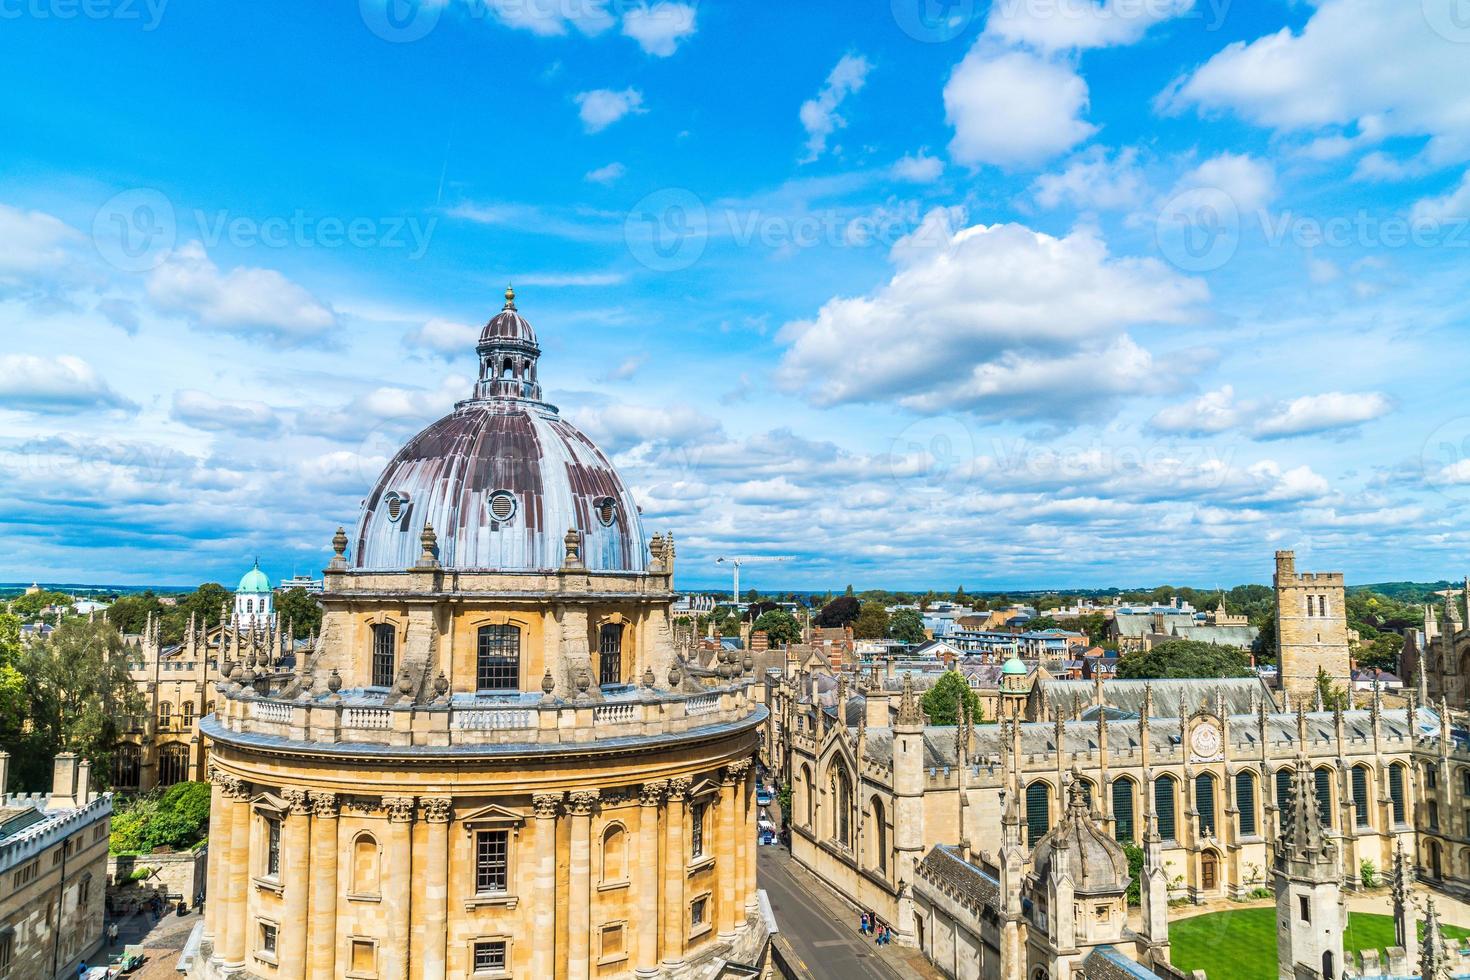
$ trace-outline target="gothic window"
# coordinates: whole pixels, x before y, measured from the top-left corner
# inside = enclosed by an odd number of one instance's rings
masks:
[[[159,769],[158,786],[166,787],[189,779],[189,749],[187,745],[176,743],[170,743],[163,746],[159,755]]]
[[[479,627],[477,634],[477,663],[476,684],[478,690],[514,690],[520,688],[520,629],[515,625],[490,625]]]
[[[806,826],[811,830],[815,831],[815,821],[814,817],[815,811],[815,789],[811,769],[803,764],[802,775],[803,794],[805,798]]]
[[[187,729],[193,725],[194,717],[194,706],[192,701],[184,701],[180,707],[180,723],[182,728]]]
[[[847,847],[851,846],[852,783],[845,770],[838,767],[834,776],[834,795],[835,801],[834,824],[834,836],[839,843]]]
[[[1214,836],[1216,832],[1215,823],[1215,783],[1214,776],[1208,772],[1203,772],[1197,775],[1195,787],[1196,799],[1196,808],[1199,818],[1200,833],[1207,836]]]
[[[1119,842],[1131,842],[1135,841],[1134,830],[1134,784],[1131,779],[1124,777],[1113,780],[1112,786],[1112,809],[1115,822],[1114,835]]]
[[[619,882],[627,879],[626,866],[626,847],[627,835],[621,824],[613,824],[604,832],[602,844],[602,882],[607,883]]]
[[[884,806],[881,801],[875,797],[872,801],[872,813],[871,820],[873,847],[874,851],[872,865],[881,874],[887,874],[887,844]]]
[[[476,832],[476,893],[505,893],[508,889],[508,854],[509,830],[495,830]]]
[[[1427,812],[1430,831],[1437,831],[1439,828],[1439,818],[1438,805],[1436,801],[1430,800],[1427,804]]]
[[[394,627],[390,624],[375,624],[372,628],[372,685],[380,687],[388,687],[392,685],[395,677],[395,651],[396,637]]]
[[[1175,809],[1175,781],[1172,776],[1162,775],[1155,780],[1154,789],[1154,802],[1158,820],[1158,831],[1161,838],[1167,841],[1176,840]]]
[[[622,649],[623,625],[618,623],[607,623],[601,627],[599,635],[600,668],[599,681],[600,686],[617,685],[623,683]]]
[[[1403,824],[1405,820],[1404,771],[1403,765],[1398,763],[1392,763],[1389,769],[1389,792],[1391,800],[1393,820],[1395,824]]]
[[[1291,794],[1291,781],[1294,770],[1290,767],[1283,767],[1275,771],[1274,780],[1274,797],[1277,810],[1278,830],[1285,825]]]
[[[359,896],[379,896],[379,848],[374,836],[363,832],[354,840],[352,852],[352,894]]]
[[[1257,832],[1255,801],[1255,776],[1250,770],[1243,770],[1235,776],[1235,802],[1239,815],[1239,834],[1246,837],[1255,836]]]
[[[1462,793],[1467,796],[1470,796],[1470,769],[1464,768],[1460,768],[1460,772],[1462,780]]]
[[[139,786],[140,762],[140,751],[137,745],[130,743],[122,743],[118,747],[113,760],[113,787],[118,790],[136,790]]]
[[[1314,770],[1314,785],[1320,822],[1326,827],[1332,827],[1332,810],[1331,771],[1325,767]]]
[[[1353,768],[1351,774],[1355,816],[1355,822],[1358,827],[1370,827],[1369,793],[1368,786],[1368,770],[1366,766],[1358,765]]]
[[[166,730],[171,726],[172,720],[172,707],[169,701],[161,701],[158,707],[158,724],[160,729]]]
[[[1437,767],[1431,763],[1424,766],[1424,781],[1426,789],[1433,790],[1437,788]]]
[[[1028,843],[1033,847],[1049,830],[1049,787],[1045,782],[1037,781],[1029,785],[1026,790],[1026,816],[1028,835]]]

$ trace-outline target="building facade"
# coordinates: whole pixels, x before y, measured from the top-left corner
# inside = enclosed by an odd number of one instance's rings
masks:
[[[1351,688],[1351,669],[1348,626],[1346,616],[1344,576],[1338,572],[1317,573],[1296,571],[1293,551],[1276,551],[1274,581],[1279,675],[1279,685],[1297,697],[1311,697],[1316,688],[1319,669],[1340,690]]]
[[[480,380],[470,398],[403,447],[370,493],[353,539],[340,529],[324,580],[322,636],[289,667],[251,650],[225,661],[216,712],[202,727],[213,744],[210,891],[193,978],[566,978],[746,976],[764,960],[769,934],[756,900],[754,756],[765,709],[750,696],[749,665],[726,654],[697,680],[674,648],[671,629],[675,548],[671,534],[645,538],[636,506],[602,453],[540,398],[537,339],[507,291],[506,307],[484,327],[479,345]]]

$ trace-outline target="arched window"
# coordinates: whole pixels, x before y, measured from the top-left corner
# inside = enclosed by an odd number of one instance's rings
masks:
[[[604,832],[602,843],[602,882],[607,883],[621,882],[627,878],[626,844],[627,834],[621,824],[612,824]]]
[[[802,784],[804,788],[806,823],[808,829],[815,832],[815,787],[812,772],[809,766],[802,765]]]
[[[833,776],[833,795],[835,803],[833,818],[833,837],[844,846],[851,847],[852,784],[845,769],[835,766]]]
[[[1438,803],[1432,799],[1427,802],[1427,812],[1429,827],[1431,831],[1439,831],[1439,816]]]
[[[139,788],[141,756],[139,746],[125,742],[118,745],[113,762],[112,784],[116,790],[135,790]]]
[[[600,667],[599,682],[600,686],[618,685],[623,683],[622,645],[623,633],[623,625],[618,623],[606,623],[600,628],[599,639]]]
[[[517,690],[520,686],[520,629],[513,625],[489,625],[480,627],[477,633],[477,663],[476,684],[478,690]]]
[[[172,720],[172,707],[169,701],[160,701],[158,708],[158,725],[160,729],[167,729],[171,726]]]
[[[1166,841],[1176,840],[1175,809],[1175,779],[1169,775],[1161,775],[1154,782],[1154,803],[1158,821],[1158,832],[1161,838]]]
[[[194,720],[194,706],[192,701],[184,701],[180,707],[180,726],[186,729],[192,727]]]
[[[189,779],[189,746],[179,743],[170,743],[163,746],[159,755],[159,767],[158,786],[165,787]]]
[[[1437,880],[1442,877],[1442,870],[1441,849],[1437,841],[1429,840],[1427,847],[1429,873],[1431,878]]]
[[[1208,772],[1201,772],[1195,778],[1195,805],[1199,820],[1200,834],[1207,836],[1216,836],[1215,815],[1215,780],[1213,774]]]
[[[353,895],[369,897],[379,896],[379,847],[372,834],[362,833],[354,839],[352,850],[351,885]]]
[[[1395,762],[1389,766],[1389,792],[1392,810],[1392,817],[1395,824],[1404,824],[1406,812],[1404,786],[1404,764]]]
[[[1026,789],[1026,816],[1028,835],[1028,842],[1032,847],[1046,834],[1049,828],[1049,786],[1044,782],[1038,781],[1030,784]]]
[[[1133,781],[1127,777],[1120,777],[1112,781],[1112,809],[1115,822],[1115,839],[1121,842],[1131,842],[1135,841],[1134,820],[1134,794],[1135,787]]]
[[[1239,834],[1244,837],[1256,836],[1257,830],[1257,823],[1255,801],[1255,774],[1249,770],[1242,770],[1235,775],[1235,804],[1239,814]]]
[[[1365,828],[1370,826],[1371,818],[1369,786],[1369,771],[1367,766],[1362,764],[1352,767],[1351,776],[1356,826]]]
[[[1314,784],[1319,820],[1324,826],[1329,827],[1333,826],[1332,811],[1331,770],[1325,767],[1320,767],[1314,770]]]
[[[394,627],[390,624],[374,624],[372,628],[372,685],[380,687],[390,687],[393,683],[395,675],[395,653],[396,637]]]
[[[872,831],[871,837],[873,852],[870,863],[880,874],[886,875],[888,866],[887,859],[887,831],[885,819],[885,810],[881,801],[875,796],[872,801],[870,824]]]
[[[1274,799],[1277,810],[1277,816],[1278,830],[1285,826],[1290,806],[1291,790],[1291,782],[1294,772],[1292,767],[1287,766],[1276,770],[1274,776]]]
[[[205,715],[214,714],[215,702],[212,700],[206,703],[204,711]]]

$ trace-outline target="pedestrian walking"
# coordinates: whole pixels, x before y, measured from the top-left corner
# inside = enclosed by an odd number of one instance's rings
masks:
[[[870,928],[870,920],[867,912],[863,912],[860,917],[860,934],[866,935],[869,934]]]

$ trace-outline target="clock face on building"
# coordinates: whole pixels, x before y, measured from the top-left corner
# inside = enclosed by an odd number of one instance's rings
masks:
[[[1196,726],[1191,733],[1190,740],[1191,751],[1196,760],[1205,760],[1217,758],[1220,754],[1222,745],[1220,730],[1212,723],[1204,723]]]

